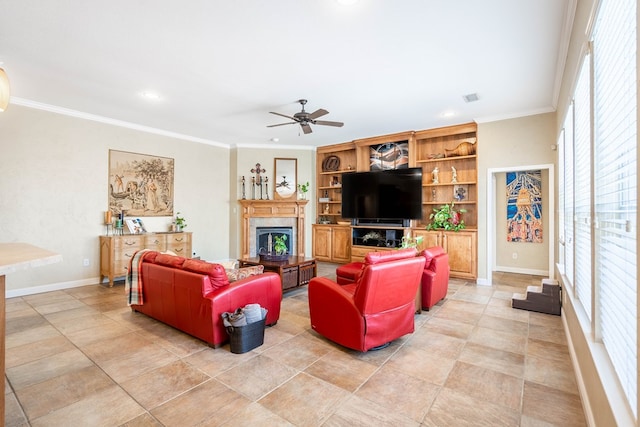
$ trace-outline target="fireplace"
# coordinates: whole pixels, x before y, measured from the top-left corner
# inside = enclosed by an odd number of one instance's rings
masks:
[[[290,233],[287,240],[290,255],[305,257],[305,205],[309,202],[305,200],[248,200],[244,199],[238,201],[242,208],[241,219],[241,258],[245,259],[258,256],[259,246],[266,246],[258,241],[257,228],[288,228]]]
[[[276,236],[286,235],[287,239],[286,238],[287,252],[289,254],[293,254],[292,248],[293,246],[293,227],[256,227],[256,254],[265,253],[269,253],[273,246],[273,238]]]

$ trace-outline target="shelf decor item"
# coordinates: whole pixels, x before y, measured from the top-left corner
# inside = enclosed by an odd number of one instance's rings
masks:
[[[427,230],[431,230],[442,229],[450,231],[457,231],[465,228],[466,226],[460,214],[466,212],[465,208],[456,210],[453,203],[450,204],[441,205],[438,209],[434,209],[433,213],[428,218],[432,221],[426,227]]]
[[[445,149],[445,157],[465,156],[470,155],[475,155],[475,144],[468,142],[461,142],[456,148],[451,150]]]
[[[176,215],[175,222],[174,220],[175,226],[175,231],[179,232],[183,231],[183,229],[187,227],[186,219],[185,218],[180,216],[180,212],[177,212]]]
[[[331,155],[324,159],[322,163],[322,172],[336,171],[339,169],[340,165],[340,158],[335,155]]]
[[[300,195],[300,199],[305,200],[306,200],[307,196],[306,193],[309,191],[310,185],[308,181],[304,184],[298,184],[297,188]]]

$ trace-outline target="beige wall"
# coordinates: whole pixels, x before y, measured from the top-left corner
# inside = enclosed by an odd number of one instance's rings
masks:
[[[314,183],[315,153],[314,148],[232,148],[192,142],[12,104],[0,117],[0,143],[2,150],[0,157],[0,242],[28,242],[62,254],[64,262],[42,268],[27,270],[7,276],[8,295],[96,283],[99,276],[99,251],[98,236],[104,234],[103,213],[107,208],[108,162],[110,149],[175,158],[174,206],[188,219],[187,231],[193,232],[193,251],[206,260],[234,258],[239,255],[239,212],[237,200],[241,197],[240,178],[243,174],[250,182],[251,170],[259,161],[267,171],[266,175],[272,182],[274,157],[298,158],[298,179]],[[167,231],[172,217],[142,217],[149,231]],[[307,207],[306,253],[311,254],[311,224],[316,218],[311,202]],[[89,259],[91,266],[83,267],[83,259]],[[269,193],[273,199],[273,189],[270,184]]]
[[[478,124],[478,279],[480,283],[490,283],[491,273],[487,268],[487,246],[490,238],[496,244],[496,254],[507,254],[510,258],[516,244],[507,242],[497,234],[497,230],[504,230],[504,226],[496,222],[498,218],[487,218],[488,188],[487,176],[489,169],[508,168],[514,171],[526,166],[552,164],[556,163],[556,152],[551,147],[556,141],[556,113],[546,113],[532,116]],[[536,248],[532,246],[526,249],[518,245],[518,252],[523,252],[515,264],[522,269],[537,269],[548,270],[548,244],[544,243]],[[496,216],[503,217],[504,208],[496,207]],[[496,201],[503,198],[501,191],[496,191]],[[494,235],[487,236],[488,227],[494,230]],[[496,190],[501,189],[498,181]],[[535,245],[520,243],[519,245]]]
[[[62,254],[63,263],[7,275],[7,291],[47,285],[70,286],[95,283],[99,274],[99,251],[98,236],[104,233],[103,215],[108,203],[107,189],[109,148],[175,158],[175,206],[188,220],[188,231],[193,231],[193,251],[207,259],[227,258],[229,251],[229,149],[185,141],[11,104],[0,117],[0,170],[2,174],[0,181],[0,242],[28,242]],[[152,231],[166,231],[171,221],[170,217],[145,217],[145,225]],[[90,259],[90,267],[83,267],[83,259]]]
[[[244,176],[246,181],[246,199],[252,198],[250,185],[252,176],[256,175],[250,172],[259,162],[266,171],[264,175],[269,178],[269,198],[273,200],[274,168],[275,158],[296,158],[298,182],[304,183],[308,182],[312,185],[309,194],[315,194],[315,150],[311,147],[300,147],[296,149],[285,149],[281,147],[267,148],[252,148],[242,147],[234,150],[236,156],[235,173],[231,180],[237,183],[234,193],[236,200],[242,198],[242,191],[240,183],[241,177]],[[309,258],[312,254],[311,229],[311,224],[315,222],[315,205],[312,196],[308,196],[310,202],[306,205],[305,214],[306,218],[305,243],[305,253]],[[232,215],[236,221],[235,228],[236,232],[232,240],[234,258],[240,255],[240,210],[236,202]],[[255,198],[260,198],[258,193]]]

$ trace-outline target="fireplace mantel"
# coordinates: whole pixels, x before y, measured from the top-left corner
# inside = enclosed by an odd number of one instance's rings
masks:
[[[243,199],[238,201],[241,206],[241,257],[244,259],[251,257],[250,250],[251,218],[296,218],[296,228],[297,246],[295,250],[298,256],[305,257],[305,207],[309,200],[253,200]]]

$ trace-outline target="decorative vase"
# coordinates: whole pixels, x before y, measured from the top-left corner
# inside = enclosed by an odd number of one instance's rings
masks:
[[[445,156],[447,157],[464,156],[471,155],[475,154],[475,144],[468,142],[461,142],[454,150],[449,150],[445,149]]]

